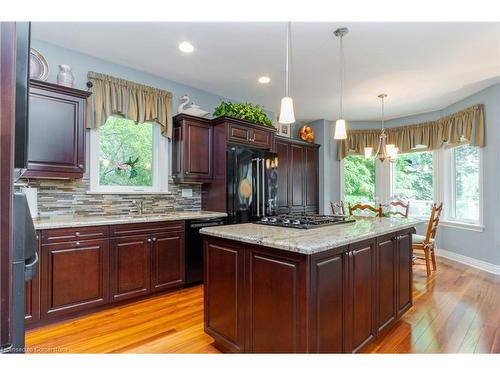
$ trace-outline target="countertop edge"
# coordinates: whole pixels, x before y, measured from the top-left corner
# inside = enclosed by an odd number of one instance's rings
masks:
[[[276,244],[273,240],[264,238],[265,239],[257,240],[254,238],[246,238],[240,235],[232,234],[213,233],[212,229],[217,230],[214,228],[203,228],[200,232],[202,235],[236,241],[261,246],[283,250],[308,255],[314,254],[333,249],[372,238],[377,237],[407,229],[417,226],[425,221],[422,220],[411,223],[402,224],[395,228],[390,228],[376,232],[371,232],[355,237],[347,237],[335,243],[328,243],[322,246],[318,246],[313,249],[301,247],[300,245],[296,247],[284,246],[280,244]]]
[[[86,216],[82,216],[81,218],[73,217],[68,217],[68,220],[74,219],[73,221],[63,222],[58,221],[54,222],[37,223],[35,218],[34,223],[35,230],[40,230],[57,229],[83,227],[97,226],[114,225],[140,223],[148,223],[198,219],[211,218],[218,218],[227,217],[227,213],[206,211],[195,211],[190,215],[189,211],[179,211],[181,212],[170,215],[165,215],[163,218],[160,213],[159,216],[128,217],[112,216],[98,217],[97,215],[95,218]],[[53,218],[57,218],[56,214]]]

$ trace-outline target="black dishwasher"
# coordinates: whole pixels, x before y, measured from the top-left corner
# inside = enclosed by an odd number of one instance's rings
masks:
[[[186,221],[185,259],[185,282],[186,286],[198,284],[203,282],[203,237],[199,232],[201,228],[207,227],[225,225],[225,218],[208,218],[206,219],[195,219]]]

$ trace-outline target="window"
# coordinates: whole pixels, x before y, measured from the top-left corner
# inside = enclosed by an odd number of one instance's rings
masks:
[[[99,128],[91,131],[91,190],[98,192],[158,192],[166,189],[166,168],[167,140],[162,136],[158,125],[150,123],[144,123],[138,124],[131,120],[114,117],[109,117],[105,124]]]
[[[480,157],[478,148],[466,145],[447,150],[450,154],[450,173],[451,177],[450,192],[450,199],[451,207],[449,218],[450,220],[468,223],[479,224],[480,220]]]
[[[346,204],[355,204],[359,202],[373,202],[375,198],[375,161],[372,159],[366,159],[362,156],[352,155],[343,159],[344,195],[344,200]]]
[[[409,215],[414,216],[428,216],[434,201],[433,153],[429,151],[424,152],[416,152],[398,155],[394,165],[393,182],[393,197],[410,201],[410,208]]]

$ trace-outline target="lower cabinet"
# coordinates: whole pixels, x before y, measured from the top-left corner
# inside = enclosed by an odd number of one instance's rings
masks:
[[[411,229],[406,232],[398,232],[310,255],[246,244],[224,239],[208,237],[204,239],[205,263],[205,331],[215,339],[215,345],[223,352],[268,353],[355,353],[361,351],[394,323],[412,304],[411,241]]]
[[[98,306],[107,303],[109,296],[109,256],[108,241],[104,239],[90,240],[48,245],[42,245],[41,290],[41,318],[63,315],[67,313]]]
[[[111,276],[110,280],[111,296],[111,301],[117,301],[148,294],[150,290],[150,247],[151,239],[147,236],[142,235],[138,236],[129,236],[110,240],[111,258]]]
[[[151,267],[151,291],[158,291],[167,290],[174,287],[178,287],[184,285],[185,269],[185,264],[184,259],[185,255],[184,248],[184,232],[172,233],[153,235],[152,242],[151,256],[152,260]]]
[[[371,240],[349,245],[349,252],[345,255],[346,259],[347,275],[346,282],[347,294],[349,297],[345,305],[346,313],[346,352],[356,352],[375,338],[376,334],[375,318],[376,300],[376,279],[375,266],[376,242]]]
[[[69,317],[74,314],[113,303],[181,287],[184,283],[184,222],[176,222],[135,224],[131,226],[127,224],[107,227],[93,227],[46,230],[41,232],[40,259],[39,271],[33,280],[26,284],[26,304],[25,321],[28,326]],[[65,238],[83,238],[88,236],[98,238],[75,241],[69,241]]]

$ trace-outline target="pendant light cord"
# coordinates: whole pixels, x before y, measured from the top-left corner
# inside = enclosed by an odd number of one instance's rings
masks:
[[[385,98],[383,95],[382,100],[382,130],[384,130],[385,121],[385,117],[384,104]]]
[[[287,97],[291,96],[289,94],[289,60],[290,56],[291,32],[291,22],[287,22],[287,30],[286,51],[286,58],[285,79],[285,96]]]
[[[339,109],[340,114],[339,118],[342,119],[343,117],[343,72],[344,70],[343,65],[344,61],[343,54],[343,37],[341,34],[340,39],[340,54],[339,61],[340,59],[339,69],[340,81],[339,79],[340,85],[340,111]]]

